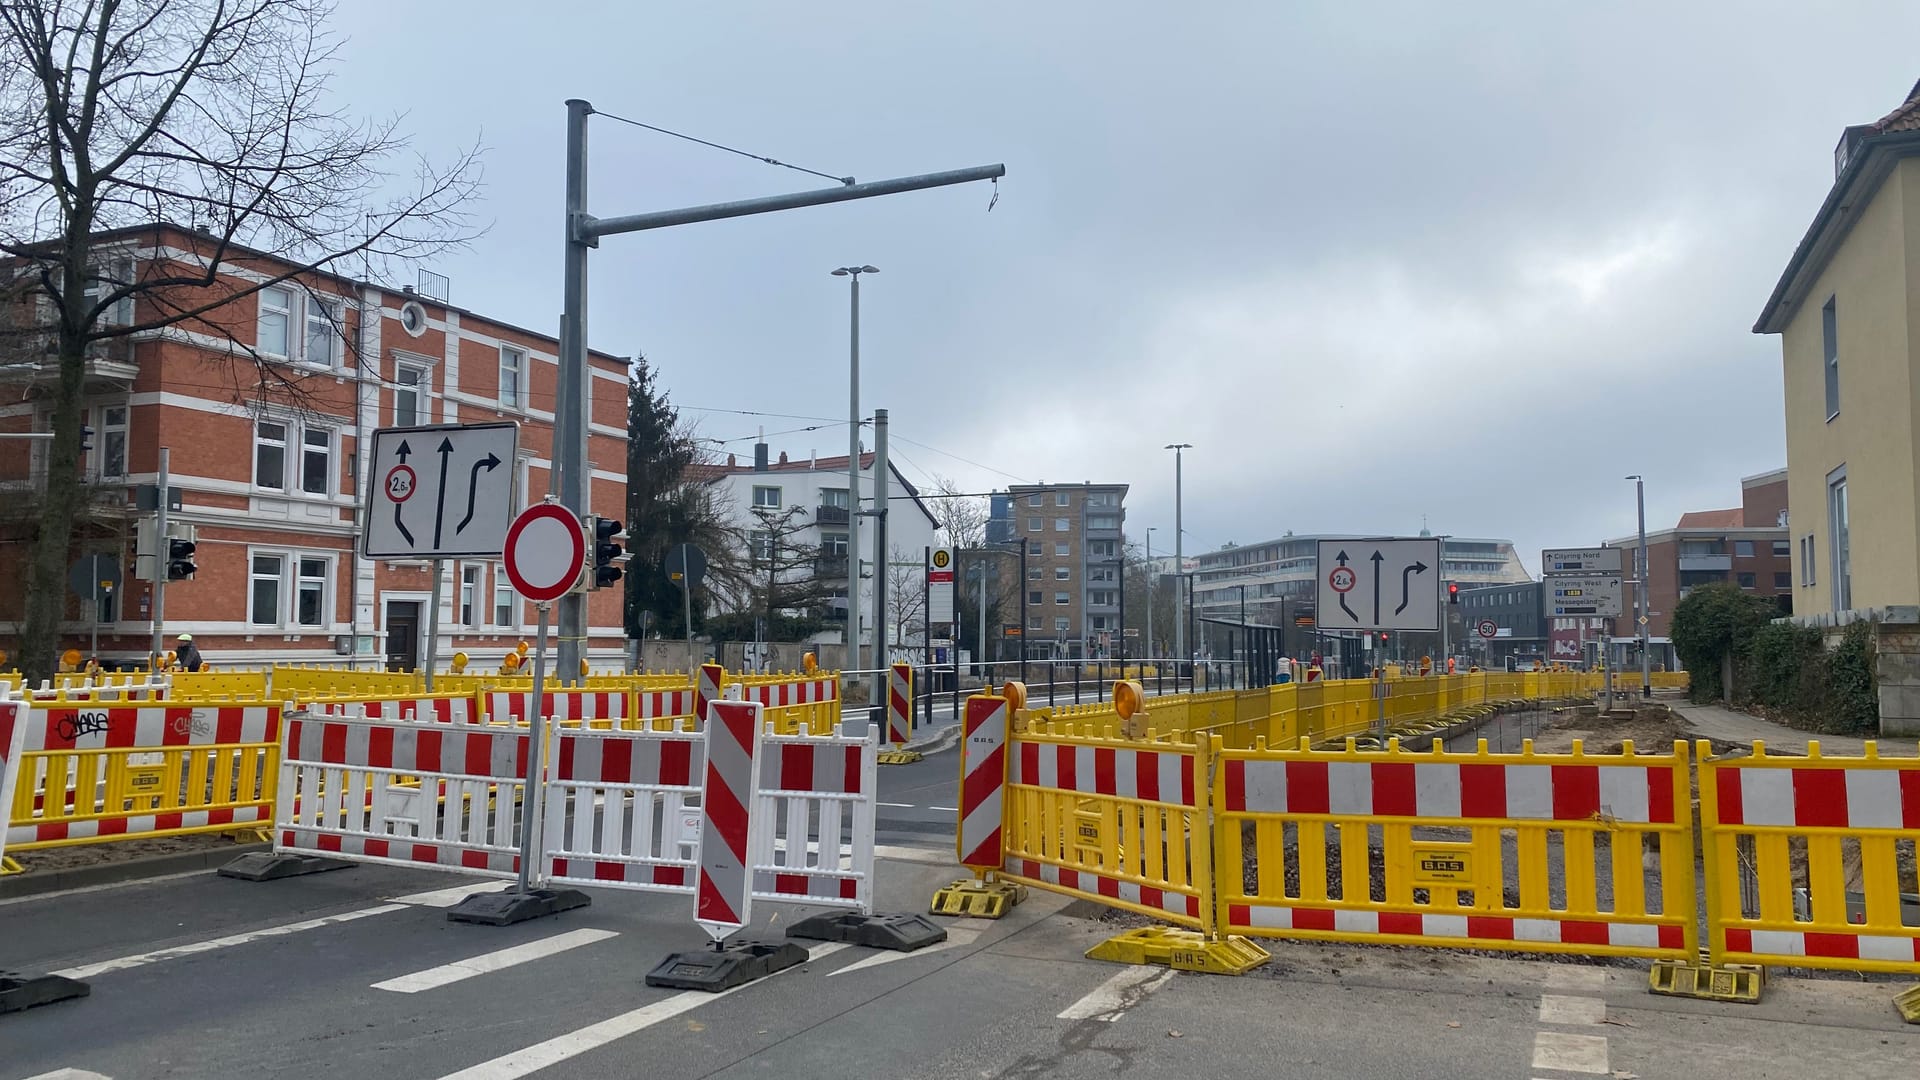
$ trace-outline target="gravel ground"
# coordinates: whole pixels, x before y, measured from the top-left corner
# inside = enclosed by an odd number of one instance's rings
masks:
[[[237,840],[224,835],[212,834],[120,841],[27,851],[10,849],[8,855],[22,864],[27,875],[54,872],[165,855],[233,847],[236,842],[253,842],[250,835]]]

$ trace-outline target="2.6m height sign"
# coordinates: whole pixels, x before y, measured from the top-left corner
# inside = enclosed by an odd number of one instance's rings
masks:
[[[517,423],[379,429],[373,432],[362,554],[369,558],[434,558],[502,555],[513,514],[513,480],[517,435]]]
[[[1438,631],[1440,624],[1441,541],[1435,537],[1321,540],[1318,549],[1318,585],[1315,615],[1317,629],[1328,630]]]

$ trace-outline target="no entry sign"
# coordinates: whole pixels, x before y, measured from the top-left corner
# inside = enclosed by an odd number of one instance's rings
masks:
[[[504,558],[506,572],[515,589],[525,598],[538,604],[550,603],[569,593],[578,583],[585,563],[586,546],[582,523],[571,511],[551,502],[531,505],[514,519],[506,535]]]

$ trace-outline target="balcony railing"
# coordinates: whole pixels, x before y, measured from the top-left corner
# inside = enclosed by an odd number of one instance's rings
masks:
[[[813,572],[816,577],[825,578],[846,578],[848,570],[848,558],[844,555],[820,555],[813,560]]]
[[[845,526],[849,524],[850,518],[848,507],[838,506],[822,505],[816,508],[815,515],[816,524],[823,526]]]
[[[1717,554],[1682,554],[1678,556],[1678,570],[1683,571],[1729,571],[1732,567],[1732,555],[1724,553]]]

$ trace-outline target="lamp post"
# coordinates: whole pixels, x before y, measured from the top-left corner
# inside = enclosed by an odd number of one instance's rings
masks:
[[[1193,445],[1185,443],[1166,444],[1165,449],[1174,450],[1176,457],[1176,502],[1175,553],[1177,569],[1184,573],[1182,501],[1183,495],[1183,451]],[[1175,630],[1176,639],[1174,652],[1177,662],[1184,663],[1191,661],[1186,651],[1185,625],[1181,618],[1180,596],[1176,595]]]
[[[836,267],[831,275],[850,278],[850,374],[848,478],[849,482],[848,593],[847,616],[848,666],[850,670],[860,670],[861,647],[859,634],[860,590],[860,443],[861,417],[859,403],[859,347],[860,343],[859,278],[862,273],[878,273],[878,268],[870,265]]]
[[[1145,552],[1147,564],[1147,580],[1148,586],[1146,608],[1145,644],[1143,662],[1154,657],[1153,622],[1153,613],[1157,575],[1154,570],[1151,548],[1152,534],[1158,527],[1146,527]]]
[[[1644,478],[1636,473],[1625,478],[1635,481],[1638,522],[1638,546],[1636,554],[1636,574],[1638,581],[1636,592],[1643,698],[1651,698],[1649,637],[1648,564],[1644,500]]]

